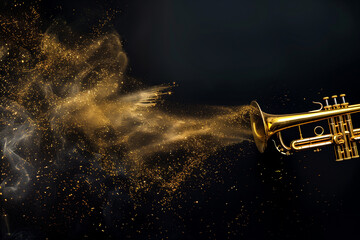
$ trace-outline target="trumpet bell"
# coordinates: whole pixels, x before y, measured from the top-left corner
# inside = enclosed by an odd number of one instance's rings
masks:
[[[253,108],[251,114],[250,113],[251,126],[253,137],[258,150],[262,153],[264,152],[267,146],[268,134],[268,128],[266,127],[266,123],[264,118],[264,114],[261,110],[260,106],[259,105],[256,101],[251,101],[251,105]]]

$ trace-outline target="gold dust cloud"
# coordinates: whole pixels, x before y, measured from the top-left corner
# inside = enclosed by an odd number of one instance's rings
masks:
[[[0,109],[1,164],[0,193],[5,202],[24,202],[29,193],[33,202],[40,202],[43,209],[55,209],[70,217],[74,214],[69,207],[75,200],[89,216],[97,208],[96,204],[78,195],[95,194],[101,199],[111,194],[116,195],[125,190],[137,204],[141,204],[148,192],[155,191],[160,196],[159,204],[164,204],[172,198],[173,194],[181,195],[180,186],[196,171],[201,172],[214,171],[203,166],[206,160],[225,147],[251,139],[247,116],[250,110],[250,106],[230,107],[205,107],[212,113],[204,116],[200,114],[169,114],[161,103],[172,90],[172,85],[148,87],[126,75],[128,59],[123,49],[119,35],[115,32],[102,33],[97,29],[91,37],[79,36],[66,26],[56,23],[42,33],[40,17],[34,8],[24,14],[19,18],[1,16],[0,21],[1,30],[0,51],[0,89],[2,98]],[[50,206],[50,199],[56,196],[63,198],[55,205]],[[55,214],[48,217],[56,220]]]

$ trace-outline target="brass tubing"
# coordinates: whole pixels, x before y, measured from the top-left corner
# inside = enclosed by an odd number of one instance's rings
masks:
[[[309,123],[327,119],[333,117],[345,114],[349,114],[353,113],[360,112],[360,103],[355,105],[351,105],[347,108],[334,109],[315,112],[308,112],[296,114],[292,114],[276,115],[271,114],[263,113],[267,127],[268,131],[268,135],[270,136],[276,132],[281,131],[288,128],[297,126]]]
[[[350,138],[352,150],[352,153],[353,157],[359,157],[358,151],[357,147],[356,142],[352,141],[355,140],[355,133],[354,131],[350,114],[346,114],[345,116],[346,122],[347,127],[350,134]],[[360,130],[359,128],[358,130]]]
[[[348,141],[348,134],[345,133],[344,122],[343,123],[343,118],[340,114],[340,116],[338,116],[338,121],[339,129],[342,135],[344,142],[344,159],[351,159],[351,155],[349,146]]]
[[[311,148],[324,146],[333,144],[333,135],[331,134],[328,134],[324,135],[314,137],[306,138],[292,141],[290,145],[292,149],[298,151]]]
[[[337,135],[336,122],[336,118],[334,117],[330,118],[328,120],[329,129],[332,135],[335,136],[336,133]],[[341,154],[341,146],[337,145],[334,145],[334,151],[336,160],[337,159],[342,159]],[[333,106],[329,106],[327,101],[326,99],[327,107],[324,109],[329,110],[330,110],[334,107]]]
[[[355,129],[353,130],[354,136],[352,139],[353,141],[357,141],[360,140],[360,128]]]
[[[330,131],[333,136],[337,133],[336,127],[335,125],[336,121],[334,117],[330,118],[329,117],[328,122]],[[341,158],[341,151],[342,151],[340,146],[338,145],[334,145],[334,150],[336,159],[337,159]]]
[[[277,135],[278,138],[282,147],[286,150],[289,151],[291,150],[291,148],[285,145],[282,138],[281,132],[278,132]]]

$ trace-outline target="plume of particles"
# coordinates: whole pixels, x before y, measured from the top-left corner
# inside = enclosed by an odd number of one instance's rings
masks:
[[[223,148],[250,139],[247,116],[250,110],[250,106],[230,107],[205,107],[210,114],[188,114],[170,113],[160,100],[170,93],[172,87],[168,85],[148,87],[126,75],[127,57],[122,47],[119,35],[114,31],[85,37],[76,35],[68,28],[55,23],[45,31],[41,31],[38,25],[39,14],[33,8],[31,13],[24,14],[23,19],[1,17],[0,62],[1,93],[0,116],[1,167],[0,184],[1,205],[5,209],[11,209],[22,217],[23,225],[30,221],[48,232],[91,223],[99,231],[108,231],[112,228],[131,228],[123,219],[130,216],[152,195],[158,205],[165,208],[174,195],[181,196],[181,185],[196,171],[208,171],[203,165],[207,158]],[[14,239],[20,239],[28,233],[19,231],[14,235]]]

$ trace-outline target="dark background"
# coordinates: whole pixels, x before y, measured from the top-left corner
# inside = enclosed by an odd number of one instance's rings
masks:
[[[44,0],[39,2],[40,14],[49,24],[55,19],[62,18],[76,31],[85,33],[109,8],[121,10],[111,22],[113,28],[121,35],[129,60],[128,74],[150,85],[176,82],[178,86],[174,90],[174,94],[168,100],[185,106],[205,104],[233,106],[249,104],[253,99],[257,99],[265,112],[274,113],[290,113],[312,110],[317,107],[311,101],[321,101],[324,96],[346,93],[349,103],[360,103],[359,86],[360,3],[355,1],[312,0],[294,1],[277,1],[252,0],[222,1],[206,0],[190,1],[146,0],[110,1],[76,0],[52,1]],[[355,239],[359,237],[360,211],[360,174],[359,158],[336,163],[331,146],[318,153],[301,152],[289,157],[283,157],[272,149],[261,155],[251,141],[240,145],[228,147],[219,154],[223,157],[235,159],[231,168],[220,165],[217,173],[211,172],[206,175],[210,178],[222,177],[223,181],[213,183],[204,189],[196,188],[197,181],[189,178],[188,183],[192,188],[183,187],[187,194],[179,203],[183,206],[181,210],[175,208],[176,215],[155,213],[160,220],[150,229],[145,229],[147,217],[138,219],[126,233],[112,228],[111,235],[143,239],[328,239]],[[83,231],[91,238],[99,235],[90,225]],[[72,235],[71,228],[67,235],[79,239],[80,235]],[[360,122],[354,118],[354,127],[360,126]],[[218,163],[213,159],[209,159],[209,164]],[[244,150],[239,159],[239,147]],[[144,209],[144,216],[151,212]]]

